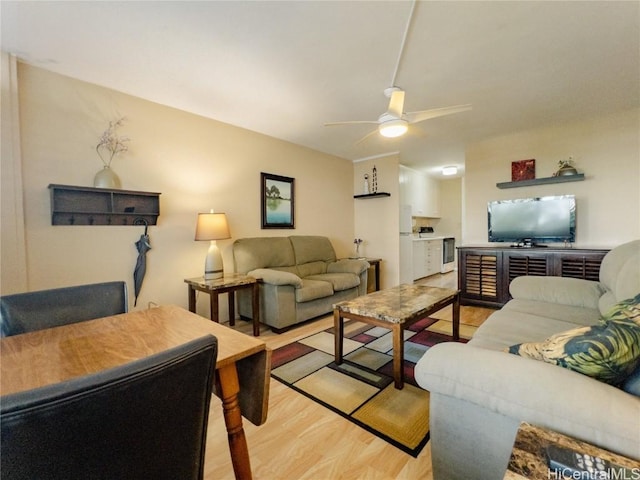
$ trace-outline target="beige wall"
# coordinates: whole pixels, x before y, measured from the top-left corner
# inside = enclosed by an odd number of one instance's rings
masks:
[[[148,255],[148,268],[138,307],[146,307],[149,301],[187,306],[187,289],[182,279],[202,275],[208,242],[194,242],[196,213],[210,210],[227,213],[233,239],[219,241],[227,271],[233,268],[231,245],[234,239],[253,236],[278,236],[309,234],[327,235],[341,257],[351,253],[354,234],[353,168],[351,162],[252,132],[52,73],[45,70],[21,64],[19,70],[28,284],[30,290],[118,279],[126,280],[132,293],[132,273],[137,254],[134,243],[143,232],[143,227],[103,226],[51,226],[48,184],[92,186],[93,175],[103,167],[93,148],[110,120],[125,116],[127,120],[120,133],[131,138],[129,152],[113,161],[112,167],[119,174],[124,189],[160,192],[161,215],[157,226],[149,227],[152,249]],[[295,178],[295,230],[262,230],[260,214],[260,175],[261,171]],[[199,299],[199,313],[208,314],[206,295]]]
[[[373,159],[366,159],[354,162],[353,195],[363,194],[364,174],[368,174],[371,182],[372,170],[375,164],[378,180],[378,192],[390,193],[390,197],[379,197],[355,200],[355,237],[363,239],[363,243],[360,248],[361,255],[373,258],[381,258],[381,288],[388,288],[399,284],[399,156],[394,154]]]
[[[611,247],[629,240],[640,238],[640,110],[634,110],[563,125],[557,125],[493,138],[467,147],[465,168],[462,242],[467,245],[487,244],[487,201],[550,195],[575,194],[577,202],[577,216],[576,247]],[[578,171],[585,174],[585,180],[580,182],[543,185],[499,190],[495,183],[511,181],[511,161],[536,158],[536,178],[549,177],[557,170],[557,161],[572,156]]]
[[[2,52],[0,71],[2,75],[1,82],[2,89],[1,104],[1,127],[0,208],[1,215],[0,242],[0,293],[7,294],[25,291],[27,287],[26,262],[26,253],[22,196],[22,176],[20,160],[19,115],[17,68],[17,61],[15,57]]]

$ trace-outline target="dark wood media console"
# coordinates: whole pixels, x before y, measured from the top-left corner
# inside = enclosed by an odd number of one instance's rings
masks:
[[[479,247],[458,247],[458,285],[461,304],[500,308],[510,299],[509,284],[515,277],[527,275],[571,277],[598,281],[601,261],[609,250],[603,249],[543,248]]]

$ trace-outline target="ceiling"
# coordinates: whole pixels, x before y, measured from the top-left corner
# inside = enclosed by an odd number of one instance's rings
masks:
[[[463,170],[465,145],[483,138],[640,106],[640,1],[488,2],[418,1],[394,84],[406,90],[405,112],[470,103],[474,110],[414,124],[406,136],[390,140],[376,134],[359,143],[376,125],[323,126],[325,122],[348,120],[376,120],[389,104],[383,92],[392,82],[412,4],[408,1],[248,1],[38,2],[1,0],[0,7],[2,49],[35,66],[352,160],[399,152],[401,163],[436,176],[444,165],[456,165]]]

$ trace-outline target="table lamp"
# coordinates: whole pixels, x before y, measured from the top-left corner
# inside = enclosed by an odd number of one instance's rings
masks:
[[[218,279],[223,277],[223,261],[221,253],[215,240],[230,239],[230,233],[225,213],[213,213],[213,209],[210,213],[199,213],[196,228],[195,241],[210,241],[210,245],[206,256],[204,278],[206,280]]]

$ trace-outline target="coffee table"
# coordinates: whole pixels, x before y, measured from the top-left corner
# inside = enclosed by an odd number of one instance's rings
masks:
[[[402,364],[404,356],[404,329],[433,313],[447,306],[452,304],[453,341],[459,341],[459,331],[460,311],[459,290],[421,285],[402,284],[398,286],[372,293],[355,299],[334,304],[335,358],[335,364],[341,364],[343,353],[344,319],[348,318],[372,325],[390,329],[393,335],[393,366],[394,384],[397,389],[402,389],[404,385]]]

